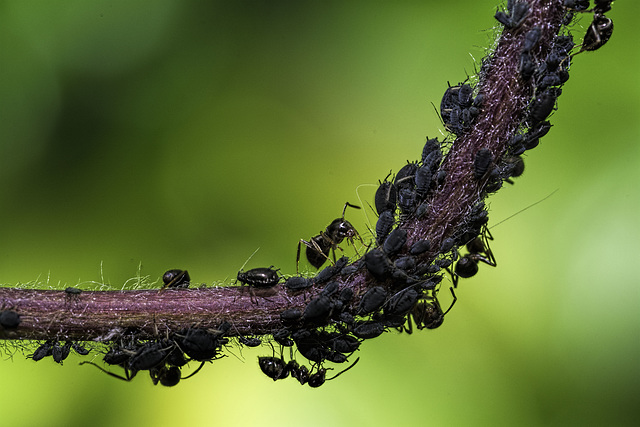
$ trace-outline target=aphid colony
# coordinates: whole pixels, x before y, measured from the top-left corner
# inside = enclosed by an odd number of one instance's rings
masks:
[[[221,358],[223,348],[231,343],[258,348],[265,340],[271,347],[271,355],[258,357],[258,366],[266,376],[275,381],[291,377],[301,384],[317,387],[351,369],[360,359],[349,362],[364,340],[375,338],[389,330],[412,333],[413,329],[434,329],[439,327],[457,299],[454,291],[460,279],[475,276],[481,264],[496,266],[496,260],[489,246],[488,214],[483,198],[524,173],[522,154],[536,147],[551,127],[547,119],[554,109],[562,86],[568,79],[574,44],[571,35],[556,36],[548,53],[542,57],[539,46],[542,31],[537,27],[526,27],[530,6],[524,1],[508,0],[506,10],[496,12],[495,17],[506,31],[523,32],[518,79],[533,86],[533,95],[529,102],[526,116],[516,132],[509,137],[506,154],[498,159],[489,148],[479,148],[469,163],[468,176],[480,190],[478,201],[463,217],[462,226],[436,244],[413,235],[405,225],[409,219],[426,219],[431,211],[431,197],[447,180],[447,170],[442,167],[449,141],[427,138],[420,160],[403,165],[395,174],[389,173],[379,184],[373,201],[377,218],[373,240],[367,245],[361,258],[355,244],[366,245],[357,230],[346,218],[347,210],[362,208],[346,202],[340,215],[317,235],[297,243],[296,272],[305,246],[304,257],[316,270],[329,263],[313,277],[294,276],[285,278],[273,266],[238,271],[237,281],[252,290],[267,289],[281,290],[288,296],[304,296],[304,306],[280,312],[280,324],[268,336],[238,336],[231,324],[223,322],[215,329],[189,328],[156,340],[137,340],[134,334],[122,337],[112,343],[103,356],[103,363],[124,369],[124,375],[116,374],[88,361],[109,375],[128,381],[141,371],[148,371],[154,384],[173,386],[197,373],[205,363]],[[440,104],[440,113],[445,128],[455,139],[465,135],[483,112],[484,95],[466,81],[446,88]],[[593,12],[594,16],[578,52],[597,50],[609,40],[614,24],[603,14],[610,10],[612,1],[596,1],[593,9],[586,0],[563,0],[568,24],[577,12]],[[60,364],[69,354],[71,349],[82,355],[89,352],[77,343],[51,340],[42,343],[30,357],[35,361],[51,356]],[[164,273],[162,289],[189,289],[190,277],[186,270],[174,269]],[[452,301],[446,311],[441,308],[438,295],[445,271],[452,277]],[[21,317],[14,310],[0,312],[0,326],[7,331],[19,327]],[[343,242],[354,246],[358,260],[335,256]],[[356,291],[350,284],[357,280],[370,280],[374,285]],[[347,366],[329,379],[327,363]],[[201,364],[191,373],[183,377],[182,370],[190,360]],[[81,290],[67,288],[68,298],[81,298]],[[310,368],[296,361],[296,355],[308,359]],[[285,361],[284,348],[289,348],[290,357]],[[466,248],[464,255],[460,255],[459,248]]]

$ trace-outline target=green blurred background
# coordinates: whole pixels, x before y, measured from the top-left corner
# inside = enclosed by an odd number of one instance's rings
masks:
[[[371,199],[376,187],[370,185],[418,155],[426,136],[438,136],[442,127],[434,111],[447,85],[470,75],[493,41],[495,1],[345,2],[155,1],[0,1],[0,221],[0,281],[8,286],[35,280],[59,289],[70,286],[89,288],[103,279],[117,289],[138,273],[155,281],[167,268],[187,268],[196,283],[231,282],[240,266],[259,247],[247,267],[277,265],[287,274],[294,273],[296,242],[315,234],[341,213],[344,202],[361,203]],[[525,176],[490,199],[493,224],[559,189],[556,195],[492,229],[499,268],[482,267],[478,277],[460,282],[457,305],[440,329],[408,335],[391,333],[363,345],[359,366],[319,389],[302,388],[293,380],[274,383],[260,372],[255,358],[272,350],[237,351],[172,389],[156,386],[142,373],[129,384],[109,377],[71,356],[61,367],[49,359],[36,363],[6,349],[2,351],[0,399],[3,425],[305,425],[637,425],[640,384],[640,295],[637,284],[640,234],[640,110],[638,2],[618,0],[609,14],[616,28],[610,43],[597,52],[577,56],[549,135],[527,156]],[[363,232],[374,215],[351,210],[348,218]],[[587,16],[573,32],[579,38],[590,21]],[[450,304],[445,291],[441,303]]]

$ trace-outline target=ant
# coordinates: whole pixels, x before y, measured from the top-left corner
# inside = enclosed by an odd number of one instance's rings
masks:
[[[412,309],[407,317],[407,326],[404,325],[397,328],[400,332],[405,332],[412,335],[413,329],[413,322],[415,322],[417,329],[435,329],[442,325],[445,316],[453,307],[457,300],[457,296],[456,296],[453,288],[449,288],[453,297],[453,301],[447,310],[443,312],[443,311],[436,296],[420,299]]]
[[[457,284],[460,277],[465,278],[469,278],[475,275],[478,271],[478,262],[483,262],[493,267],[497,266],[496,260],[489,246],[488,240],[494,240],[486,225],[484,225],[480,236],[476,237],[467,243],[466,247],[469,253],[461,257],[456,264],[453,272],[449,271],[452,277],[454,288],[457,288]]]
[[[306,247],[306,255],[307,259],[312,266],[318,269],[329,259],[328,255],[333,249],[333,261],[336,262],[335,249],[342,249],[338,246],[345,238],[353,245],[354,237],[363,242],[357,231],[350,222],[344,219],[347,207],[351,207],[357,209],[362,209],[358,206],[346,202],[344,206],[342,216],[332,221],[323,232],[313,237],[308,241],[302,239],[298,242],[296,264],[296,271],[299,272],[300,250],[303,243]]]

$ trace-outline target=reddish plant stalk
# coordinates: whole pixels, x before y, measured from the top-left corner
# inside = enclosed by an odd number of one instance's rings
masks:
[[[177,290],[85,291],[76,295],[64,291],[0,288],[0,309],[14,311],[20,315],[20,326],[15,329],[0,329],[0,339],[69,340],[109,341],[127,333],[135,333],[138,339],[162,337],[169,333],[196,327],[214,329],[224,321],[233,325],[226,335],[255,335],[268,334],[281,327],[280,312],[292,308],[303,310],[311,297],[318,294],[319,289],[313,288],[306,292],[290,294],[282,284],[270,289],[243,289],[239,286]],[[529,15],[522,25],[513,30],[505,29],[492,55],[486,59],[480,73],[477,91],[485,96],[480,115],[470,129],[454,141],[441,168],[447,172],[446,181],[431,197],[431,210],[421,219],[411,217],[403,219],[399,225],[408,231],[408,245],[420,239],[429,239],[433,249],[421,257],[426,261],[432,261],[440,255],[439,249],[444,239],[458,233],[465,217],[477,203],[484,198],[483,189],[486,179],[478,181],[474,178],[473,166],[475,155],[480,148],[490,149],[497,163],[507,151],[507,142],[526,119],[527,107],[533,93],[533,81],[524,82],[519,76],[519,65],[526,32],[537,25],[541,30],[541,37],[532,53],[537,57],[544,57],[551,47],[554,37],[558,34],[565,11],[560,0],[531,0]],[[333,277],[344,286],[352,287],[356,296],[353,308],[367,289],[380,284],[364,267],[352,274]]]

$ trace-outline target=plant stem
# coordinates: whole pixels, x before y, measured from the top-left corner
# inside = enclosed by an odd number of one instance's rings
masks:
[[[189,289],[110,291],[85,291],[77,295],[61,291],[0,288],[0,307],[4,310],[12,310],[20,315],[20,325],[15,329],[0,329],[0,338],[9,339],[110,341],[126,333],[135,333],[138,339],[150,339],[194,327],[214,329],[224,321],[232,325],[227,335],[256,335],[269,334],[282,327],[280,312],[293,308],[303,310],[309,300],[320,292],[320,287],[314,287],[307,292],[291,293],[281,284],[269,289],[243,288],[239,286]],[[474,158],[479,149],[488,148],[498,164],[507,151],[507,142],[523,125],[534,89],[532,80],[525,82],[519,76],[519,63],[527,31],[536,26],[541,29],[541,36],[534,53],[537,58],[544,58],[561,28],[564,11],[561,0],[531,0],[529,16],[521,26],[503,31],[492,55],[485,59],[480,74],[477,92],[484,95],[482,109],[473,126],[454,141],[441,167],[446,173],[446,182],[430,196],[431,210],[421,219],[411,216],[401,219],[399,226],[408,231],[407,247],[417,240],[429,239],[432,249],[420,258],[428,263],[443,255],[439,249],[445,239],[459,234],[465,218],[475,205],[486,197],[483,187],[488,179],[474,180]],[[355,315],[358,301],[367,289],[382,283],[362,267],[350,275],[337,275],[331,279],[353,289],[355,298],[350,310]]]

